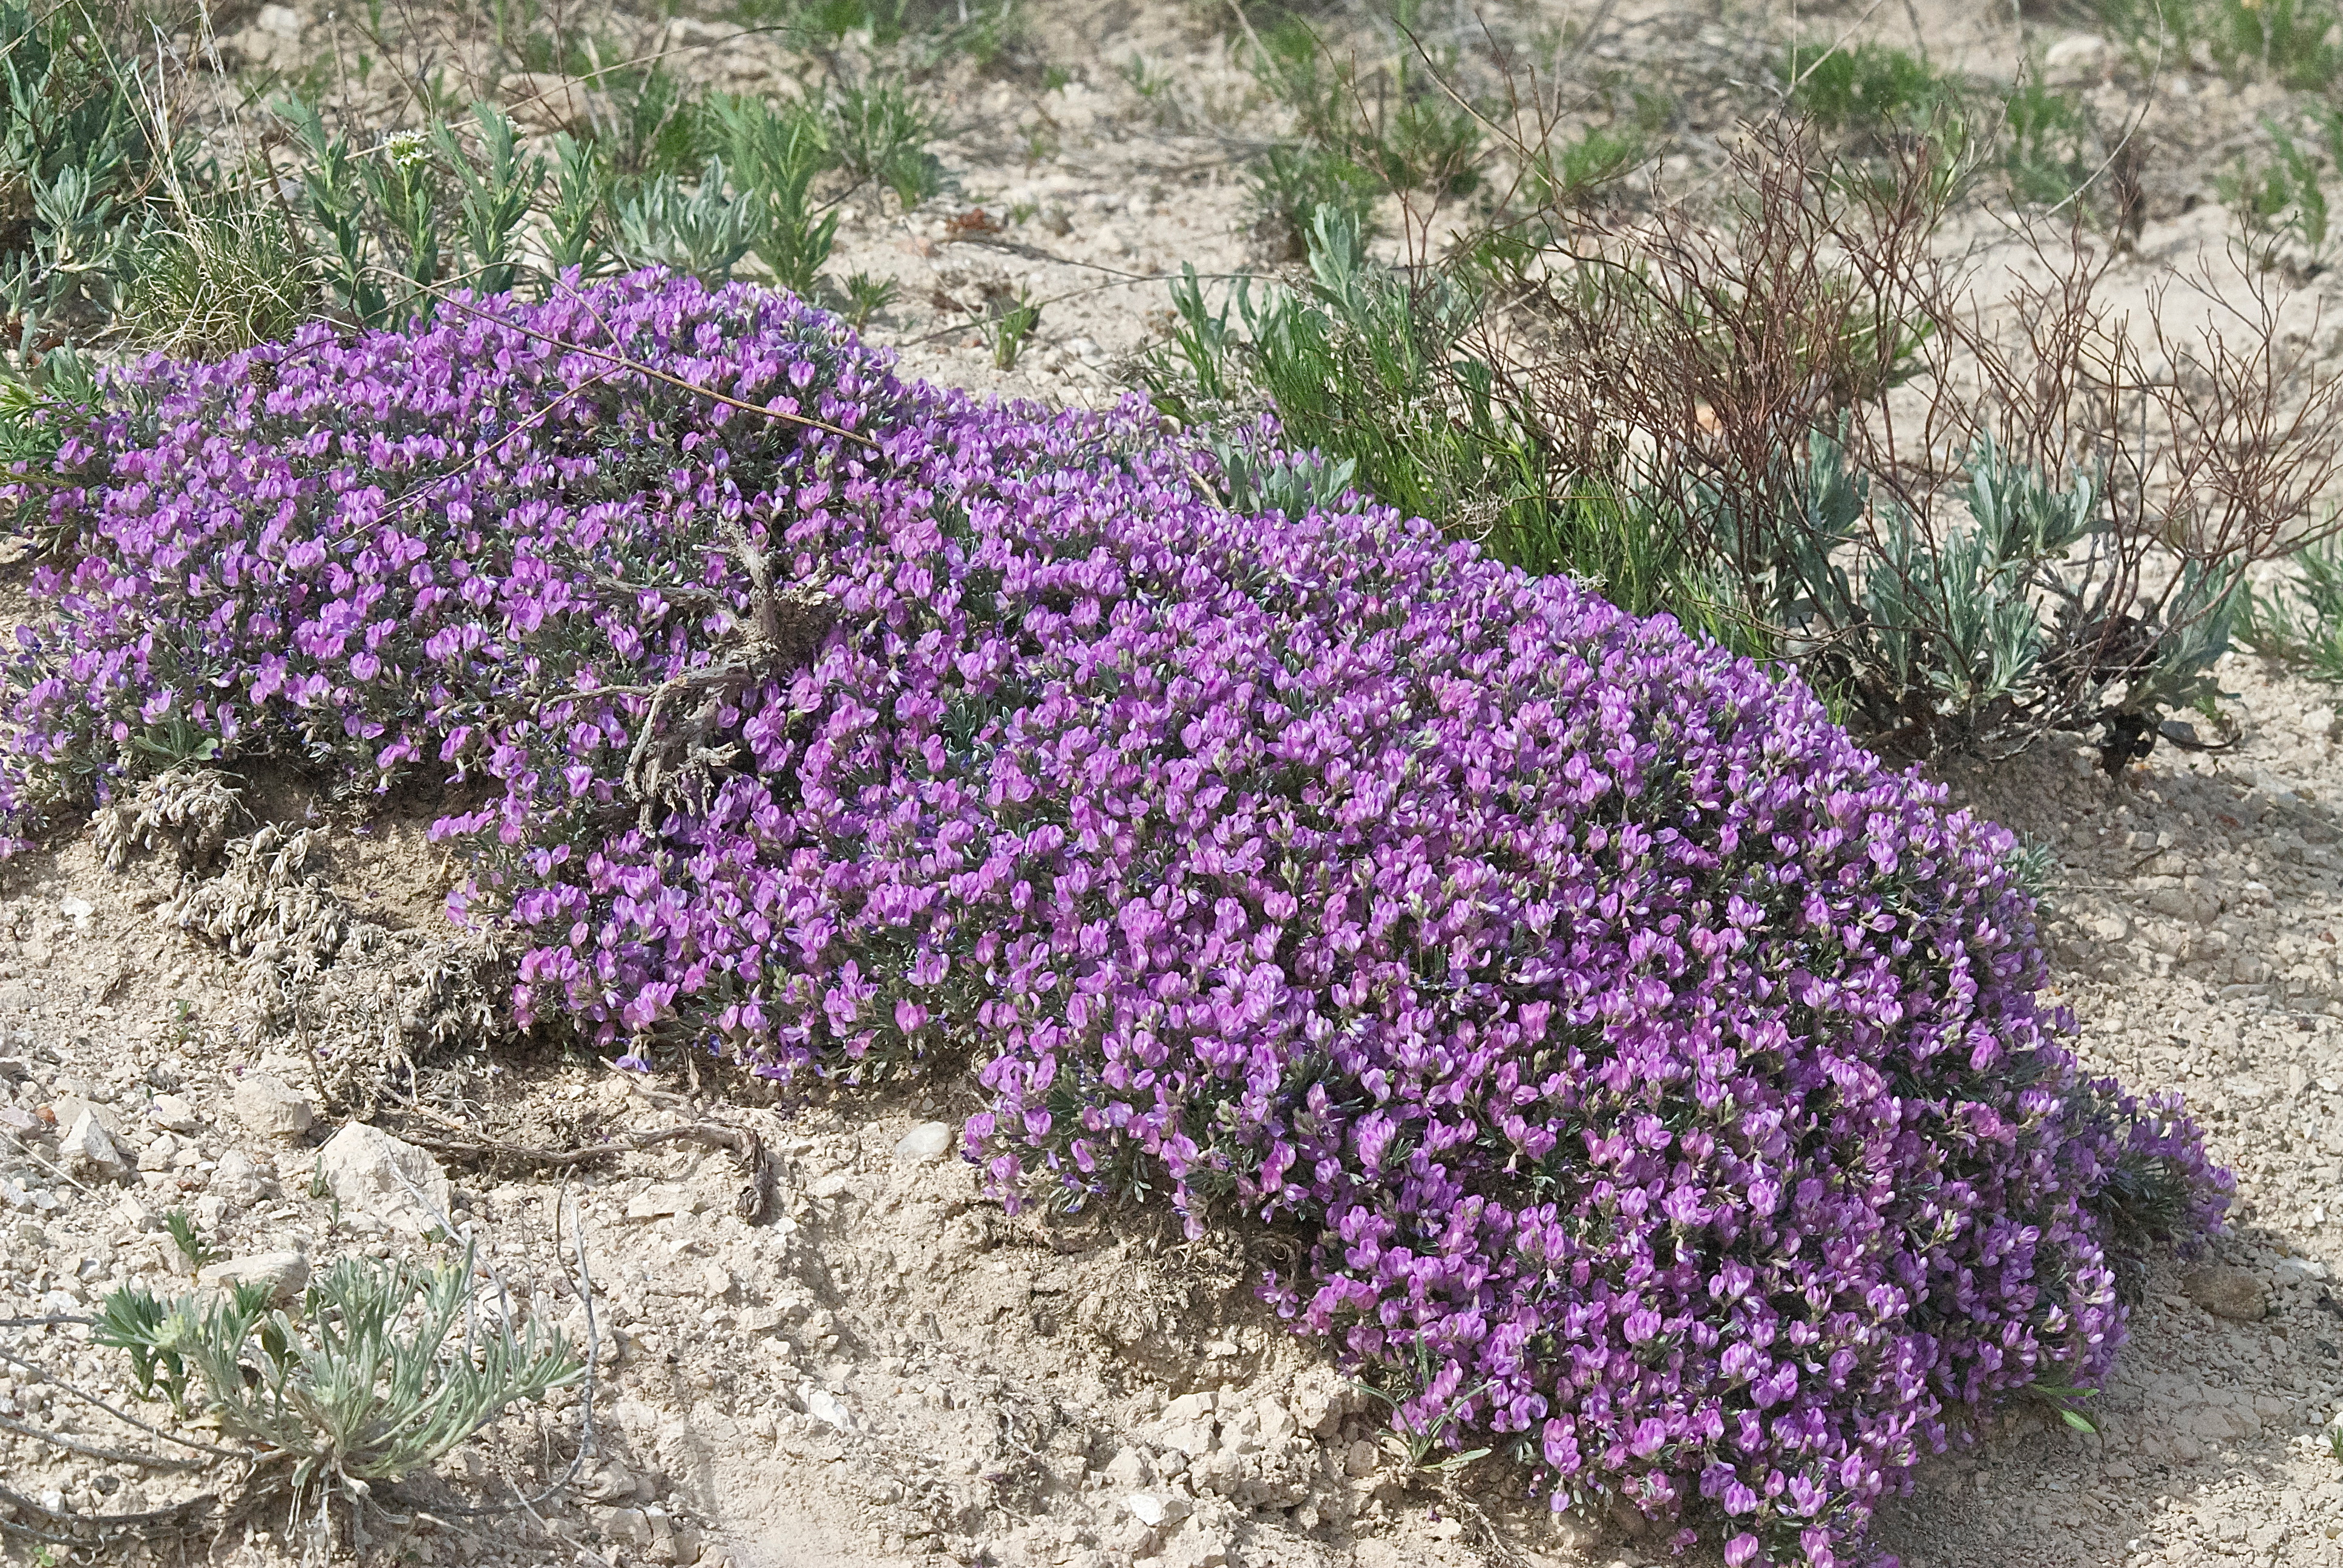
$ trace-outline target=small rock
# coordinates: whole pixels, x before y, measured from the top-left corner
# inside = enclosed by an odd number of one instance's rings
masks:
[[[140,1171],[166,1171],[174,1168],[181,1146],[172,1135],[166,1132],[158,1135],[139,1151],[136,1165]]]
[[[1162,1500],[1148,1493],[1136,1493],[1125,1499],[1126,1506],[1133,1516],[1148,1527],[1152,1528],[1161,1524],[1166,1515]]]
[[[692,1211],[693,1206],[690,1196],[679,1189],[653,1187],[628,1198],[623,1215],[628,1221],[638,1221],[664,1218]]]
[[[74,922],[77,928],[85,928],[95,912],[95,907],[88,900],[76,896],[68,896],[60,901],[59,911]]]
[[[1157,1473],[1149,1454],[1139,1449],[1127,1446],[1118,1450],[1103,1471],[1111,1483],[1120,1489],[1136,1491],[1153,1484],[1157,1478]]]
[[[1554,1514],[1554,1544],[1573,1556],[1586,1556],[1603,1542],[1603,1531],[1574,1514]]]
[[[272,1302],[288,1304],[305,1291],[311,1271],[307,1255],[295,1251],[253,1254],[207,1265],[197,1273],[198,1284],[221,1288],[236,1285],[266,1284]]]
[[[2103,73],[2108,51],[2107,41],[2095,35],[2080,34],[2068,36],[2053,45],[2045,53],[2042,63],[2044,77],[2052,82],[2067,83]]]
[[[1239,1455],[1280,1450],[1295,1432],[1295,1422],[1282,1404],[1272,1399],[1264,1399],[1223,1414],[1221,1435],[1223,1447]]]
[[[2288,1257],[2280,1260],[2271,1271],[2276,1283],[2283,1288],[2323,1279],[2326,1275],[2325,1267],[2313,1260],[2298,1257]]]
[[[639,1547],[649,1547],[653,1542],[653,1532],[644,1511],[629,1507],[614,1510],[604,1523],[604,1532],[611,1537]]]
[[[829,1425],[842,1430],[851,1429],[852,1422],[850,1413],[836,1396],[824,1390],[811,1389],[804,1394],[803,1399],[806,1413]]]
[[[2188,1430],[2196,1438],[2217,1446],[2245,1433],[2239,1431],[2240,1424],[2230,1412],[2216,1406],[2207,1405],[2198,1408],[2188,1416]]]
[[[634,1496],[636,1485],[635,1479],[619,1462],[613,1461],[604,1465],[583,1483],[581,1491],[590,1501],[608,1502]]]
[[[268,4],[259,7],[253,25],[261,32],[289,42],[297,42],[301,35],[302,25],[298,13],[289,6],[279,4]]]
[[[2193,1270],[2182,1280],[2182,1288],[2187,1298],[2213,1315],[2237,1322],[2258,1322],[2266,1315],[2268,1306],[2265,1290],[2258,1277],[2247,1270],[2227,1266],[2211,1266]]]
[[[1192,1456],[1210,1452],[1215,1444],[1214,1395],[1207,1392],[1184,1395],[1168,1402],[1151,1432],[1151,1438],[1161,1447]]]
[[[1216,1396],[1208,1391],[1179,1396],[1167,1402],[1160,1418],[1169,1424],[1211,1419],[1215,1408]]]
[[[202,1124],[189,1102],[178,1095],[166,1093],[156,1096],[150,1102],[149,1114],[157,1124],[172,1132],[186,1134],[196,1132]]]
[[[60,1145],[60,1154],[68,1168],[92,1168],[110,1175],[126,1173],[132,1166],[92,1112],[85,1110],[76,1118]]]
[[[1169,1559],[1179,1568],[1221,1568],[1229,1562],[1229,1543],[1221,1531],[1205,1529],[1200,1524],[1191,1526]]]
[[[901,1138],[894,1147],[893,1157],[898,1163],[908,1164],[930,1163],[942,1158],[953,1141],[950,1124],[940,1121],[929,1121],[918,1125]]]
[[[213,1173],[209,1190],[237,1204],[249,1205],[266,1195],[267,1182],[256,1162],[241,1150],[231,1150],[221,1156]]]
[[[91,1116],[104,1131],[118,1143],[126,1140],[126,1128],[125,1119],[116,1111],[82,1094],[61,1094],[48,1108],[58,1128],[69,1129],[85,1114]]]
[[[669,1539],[671,1552],[670,1560],[680,1568],[700,1563],[703,1559],[703,1549],[699,1532],[696,1526],[679,1521],[673,1521],[670,1525]]]
[[[238,1082],[232,1101],[236,1113],[252,1131],[264,1136],[292,1137],[307,1133],[314,1122],[314,1112],[308,1101],[275,1077],[263,1073],[249,1073]]]
[[[393,1229],[426,1236],[435,1230],[453,1232],[449,1213],[452,1193],[447,1179],[429,1152],[362,1123],[348,1123],[324,1145],[321,1154],[324,1180],[346,1215],[368,1214]]]

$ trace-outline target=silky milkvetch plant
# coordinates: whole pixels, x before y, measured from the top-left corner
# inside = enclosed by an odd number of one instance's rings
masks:
[[[1262,1282],[1275,1308],[1393,1396],[1393,1428],[1449,1450],[1523,1452],[1558,1507],[1622,1502],[1743,1563],[1857,1561],[1876,1503],[2006,1398],[2098,1383],[2127,1333],[2117,1273],[2147,1246],[2217,1225],[2229,1188],[2178,1107],[2086,1075],[2053,1005],[2015,840],[1853,744],[1801,682],[1363,500],[1307,456],[1248,453],[1240,475],[1134,400],[1103,415],[991,403],[904,380],[835,319],[784,296],[640,274],[532,303],[448,294],[429,322],[344,338],[322,327],[208,365],[153,359],[120,373],[13,494],[18,521],[49,549],[14,663],[0,811],[20,842],[168,764],[145,739],[181,720],[219,738],[218,768],[277,755],[358,784],[452,787],[437,836],[472,869],[452,912],[525,948],[511,1003],[520,1022],[577,1030],[635,1062],[659,1050],[723,1050],[769,1074],[858,1081],[966,1059],[985,1101],[964,1145],[1004,1200],[1070,1206],[1159,1194],[1192,1227],[1274,1219],[1305,1236],[1298,1264]]]

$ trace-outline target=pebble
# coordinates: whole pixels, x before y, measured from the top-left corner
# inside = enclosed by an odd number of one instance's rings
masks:
[[[210,1190],[226,1200],[246,1205],[256,1202],[266,1193],[267,1182],[257,1162],[241,1150],[230,1150],[221,1156],[212,1175]]]
[[[126,1120],[111,1108],[99,1103],[85,1092],[61,1093],[49,1108],[49,1112],[59,1129],[69,1129],[85,1115],[91,1116],[113,1139],[121,1140],[126,1136],[128,1129]],[[75,1085],[78,1090],[86,1090],[87,1085]]]
[[[2272,1271],[2275,1282],[2282,1287],[2327,1279],[2328,1271],[2324,1264],[2316,1260],[2298,1257],[2289,1257],[2280,1261]]]
[[[2247,1322],[2260,1321],[2268,1311],[2267,1294],[2260,1278],[2247,1270],[2227,1266],[2207,1266],[2192,1270],[2181,1282],[2187,1297],[2210,1313],[2231,1321]]]
[[[623,1215],[629,1221],[641,1221],[667,1218],[693,1211],[695,1207],[690,1195],[675,1187],[652,1187],[628,1197]]]
[[[806,1413],[829,1425],[842,1430],[850,1429],[853,1423],[851,1415],[841,1401],[827,1391],[812,1388],[802,1396]]]
[[[197,1273],[197,1283],[221,1289],[238,1284],[266,1284],[273,1303],[287,1304],[305,1292],[312,1268],[306,1253],[297,1251],[280,1251],[239,1257],[207,1265]]]
[[[126,1173],[131,1165],[91,1111],[84,1111],[75,1121],[59,1146],[60,1156],[68,1169],[94,1170],[110,1175]]]
[[[314,1122],[314,1111],[307,1100],[271,1075],[256,1072],[246,1075],[236,1085],[232,1103],[237,1117],[253,1131],[263,1136],[296,1137],[307,1133]]]
[[[2054,83],[2077,82],[2103,73],[2110,48],[2105,39],[2094,35],[2079,34],[2064,38],[2049,46],[2042,57],[2042,73],[2046,80]]]
[[[1131,1446],[1121,1447],[1104,1469],[1104,1473],[1111,1485],[1123,1490],[1136,1491],[1153,1484],[1157,1478],[1155,1467],[1146,1452]]]
[[[951,1144],[952,1133],[949,1124],[941,1121],[928,1121],[915,1127],[897,1142],[892,1155],[898,1163],[910,1164],[930,1163],[941,1159]]]
[[[422,1236],[439,1230],[452,1233],[452,1187],[430,1153],[364,1123],[351,1122],[340,1130],[320,1151],[323,1177],[346,1218],[371,1218],[383,1227]]]

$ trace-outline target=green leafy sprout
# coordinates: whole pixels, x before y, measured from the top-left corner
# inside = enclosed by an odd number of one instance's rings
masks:
[[[1351,1380],[1348,1385],[1389,1406],[1398,1429],[1383,1435],[1382,1447],[1413,1471],[1452,1477],[1493,1452],[1485,1446],[1433,1458],[1470,1402],[1491,1385],[1487,1382],[1454,1395],[1437,1418],[1420,1427],[1409,1423],[1402,1412],[1406,1399],[1370,1383]],[[1428,1387],[1434,1375],[1432,1350],[1421,1331],[1413,1344],[1417,1368],[1416,1387]]]
[[[995,367],[1005,372],[1013,368],[1040,319],[1041,307],[1022,290],[1014,296],[997,301],[983,319],[980,329],[991,347]]]
[[[2069,1429],[2085,1435],[2094,1435],[2097,1430],[2076,1407],[2079,1402],[2096,1396],[2097,1389],[2037,1382],[2028,1387],[2026,1392],[2048,1404]]]
[[[536,1401],[583,1379],[586,1370],[561,1334],[518,1317],[501,1290],[482,1285],[469,1249],[460,1262],[424,1266],[350,1257],[337,1261],[311,1284],[294,1311],[273,1306],[265,1284],[162,1299],[134,1284],[107,1296],[92,1338],[127,1355],[142,1398],[166,1398],[185,1415],[191,1405],[250,1459],[252,1497],[283,1506],[289,1527],[313,1523],[331,1541],[336,1515],[368,1503],[376,1486],[394,1483],[440,1460],[512,1404]]]
[[[2247,587],[2242,593],[2236,630],[2238,640],[2255,653],[2287,663],[2325,682],[2343,685],[2343,541],[2331,538],[2297,552],[2290,559],[2291,575],[2268,587]]]
[[[195,1274],[220,1255],[199,1232],[193,1218],[186,1210],[173,1210],[161,1216],[161,1223],[186,1261],[189,1274]]]

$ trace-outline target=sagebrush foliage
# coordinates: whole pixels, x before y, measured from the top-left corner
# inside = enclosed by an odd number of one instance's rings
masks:
[[[428,1267],[347,1257],[332,1265],[287,1309],[274,1305],[266,1284],[161,1299],[135,1284],[116,1290],[104,1300],[92,1342],[125,1352],[142,1397],[167,1399],[183,1415],[197,1412],[250,1458],[246,1507],[262,1501],[283,1508],[297,1531],[320,1526],[328,1543],[336,1533],[334,1512],[365,1502],[374,1485],[397,1481],[442,1459],[506,1410],[578,1382],[587,1372],[560,1335],[515,1313],[509,1298],[480,1284],[469,1251],[460,1261]]]
[[[903,383],[834,320],[786,297],[639,276],[538,304],[468,300],[407,333],[302,337],[205,367],[152,360],[111,384],[116,407],[63,442],[47,487],[18,494],[55,555],[35,586],[47,615],[16,658],[5,806],[14,834],[162,765],[138,741],[181,717],[221,739],[224,762],[276,751],[357,780],[474,779],[488,799],[436,830],[476,869],[461,913],[528,942],[515,1007],[639,1053],[661,1040],[733,1051],[770,1073],[866,1076],[970,1046],[988,1101],[966,1141],[1003,1196],[1067,1202],[1161,1191],[1193,1226],[1236,1215],[1283,1219],[1314,1238],[1298,1271],[1264,1282],[1279,1308],[1396,1386],[1395,1422],[1458,1446],[1497,1433],[1542,1467],[1558,1502],[1615,1497],[1752,1558],[1827,1563],[1857,1548],[1877,1499],[2002,1395],[2093,1384],[2125,1336],[2112,1265],[2122,1249],[2217,1222],[2228,1188],[2177,1110],[2084,1078],[2061,1037],[2008,837],[1855,748],[1801,684],[1343,494],[1321,460],[1251,452],[1236,475],[1134,402],[1111,414],[1049,413]],[[1231,511],[1236,490],[1292,510]]]

